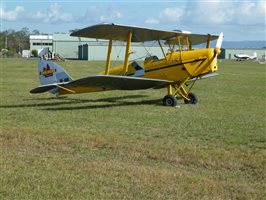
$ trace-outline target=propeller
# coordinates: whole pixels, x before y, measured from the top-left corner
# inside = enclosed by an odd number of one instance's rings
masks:
[[[222,31],[219,35],[218,39],[217,40],[215,50],[214,48],[215,56],[216,56],[221,53],[221,48],[223,40],[223,33]]]

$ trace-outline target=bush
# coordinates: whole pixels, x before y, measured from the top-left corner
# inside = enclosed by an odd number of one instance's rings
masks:
[[[4,54],[8,57],[15,57],[16,53],[13,52],[13,51],[9,51]]]
[[[32,50],[31,53],[33,56],[34,57],[38,57],[38,53],[37,50]]]
[[[0,56],[5,58],[8,57],[17,57],[17,54],[15,52],[6,50],[7,51],[3,50],[5,51],[2,50],[0,55],[2,55]]]

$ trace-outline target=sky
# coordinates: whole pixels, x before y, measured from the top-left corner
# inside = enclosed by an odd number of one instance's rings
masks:
[[[95,24],[104,23],[110,23],[130,25],[152,28],[167,30],[185,30],[193,33],[206,34],[218,34],[223,31],[225,40],[230,41],[255,40],[266,40],[266,24],[266,1],[264,0],[183,0],[136,0],[132,1],[128,0],[117,0],[113,1],[101,0],[97,1],[81,0],[61,0],[57,1],[51,0],[1,0],[0,9],[1,31],[9,29],[20,30],[24,27],[28,27],[32,31],[36,29],[43,33],[51,34],[56,32],[63,33],[69,33],[69,30],[84,28]]]

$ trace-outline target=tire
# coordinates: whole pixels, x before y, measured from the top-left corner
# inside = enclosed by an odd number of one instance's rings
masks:
[[[170,106],[174,107],[177,106],[177,100],[175,96],[173,95],[166,95],[163,99],[163,105],[166,106]]]
[[[188,98],[191,100],[188,100],[184,99],[185,104],[195,104],[193,105],[198,104],[198,100],[197,96],[193,93],[189,93],[188,96]]]

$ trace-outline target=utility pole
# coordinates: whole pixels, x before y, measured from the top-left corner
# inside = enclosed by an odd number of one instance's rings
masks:
[[[8,33],[6,33],[5,36],[5,49],[7,49],[7,37]]]

